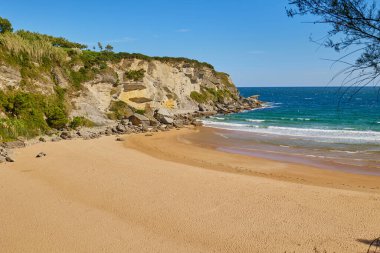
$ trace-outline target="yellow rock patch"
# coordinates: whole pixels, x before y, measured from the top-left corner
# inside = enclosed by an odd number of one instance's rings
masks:
[[[168,99],[164,104],[166,108],[173,109],[175,108],[175,104],[176,104],[174,100],[172,99]]]

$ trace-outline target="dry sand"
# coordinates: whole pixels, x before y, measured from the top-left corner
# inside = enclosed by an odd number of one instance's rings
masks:
[[[362,242],[380,235],[380,178],[320,170],[294,164],[290,164],[223,153],[192,144],[187,137],[194,134],[194,130],[184,130],[155,134],[151,137],[140,135],[130,135],[125,143],[116,142],[114,136],[88,141],[78,140],[39,144],[15,151],[16,163],[0,164],[0,252],[314,252],[314,247],[323,252],[366,252],[368,245]],[[42,150],[48,155],[42,158],[34,158]]]

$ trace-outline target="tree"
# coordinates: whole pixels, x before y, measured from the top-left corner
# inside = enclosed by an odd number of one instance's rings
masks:
[[[103,47],[101,42],[98,42],[98,46],[101,52],[103,49]]]
[[[13,28],[12,25],[9,20],[4,18],[0,17],[0,33],[11,32],[13,32]]]
[[[111,52],[112,52],[114,48],[112,48],[114,47],[109,44],[107,44],[105,48],[106,51]]]
[[[312,15],[318,18],[312,23],[317,24],[326,24],[330,26],[330,30],[320,44],[326,47],[334,49],[338,52],[345,52],[339,59],[333,61],[345,64],[345,68],[340,71],[333,79],[343,74],[344,76],[342,84],[350,87],[355,86],[360,87],[354,92],[356,93],[363,87],[370,84],[379,84],[380,74],[380,10],[377,6],[375,0],[287,0],[292,8],[286,10],[289,17],[293,17],[297,15]],[[354,56],[358,54],[356,61],[351,62],[347,59]]]

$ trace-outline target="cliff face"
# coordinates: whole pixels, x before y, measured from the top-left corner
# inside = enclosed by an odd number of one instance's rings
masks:
[[[192,113],[199,115],[208,115],[216,113],[228,113],[259,106],[257,99],[242,99],[228,74],[215,71],[212,65],[185,58],[151,57],[139,54],[119,53],[108,51],[79,50],[85,46],[60,38],[24,31],[19,31],[14,33],[7,32],[0,35],[0,141],[16,139],[20,136],[30,137],[51,132],[55,129],[75,129],[81,126],[111,125],[120,120],[129,120],[136,126],[148,125],[157,127],[161,124],[174,126],[176,119],[181,123],[177,116]],[[181,122],[190,123],[190,117]],[[141,121],[150,123],[141,125]]]
[[[113,102],[118,101],[123,101],[132,108],[141,112],[163,108],[169,109],[176,114],[198,111],[201,105],[206,110],[213,111],[217,111],[217,105],[229,105],[236,104],[239,97],[238,92],[227,74],[219,73],[208,67],[197,67],[184,62],[172,63],[167,63],[154,60],[150,61],[135,59],[123,59],[117,63],[108,63],[109,71],[106,73],[96,75],[94,79],[83,84],[83,88],[79,95],[72,99],[73,108],[71,112],[71,116],[84,116],[96,123],[103,124],[109,120],[108,116]]]

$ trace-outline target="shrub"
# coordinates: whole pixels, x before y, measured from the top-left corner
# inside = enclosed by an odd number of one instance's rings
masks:
[[[192,91],[190,95],[191,98],[195,101],[199,103],[205,103],[207,100],[208,99],[207,94],[203,93],[195,92],[197,91]]]
[[[125,102],[121,101],[112,101],[109,109],[112,113],[107,115],[111,119],[121,119],[126,118],[134,114],[132,110]]]
[[[138,114],[144,115],[146,112],[145,110],[139,109],[135,109],[134,112]]]
[[[140,81],[144,78],[145,72],[144,68],[139,70],[130,70],[125,72],[124,76],[127,80]]]
[[[218,89],[218,90],[210,88],[204,88],[203,92],[206,93],[207,93],[208,97],[215,102],[220,102],[222,103],[225,98],[231,98],[232,96],[231,92],[227,89]]]
[[[28,93],[20,91],[10,91],[6,92],[0,91],[0,111],[5,112],[6,118],[0,120],[0,135],[3,140],[11,140],[16,138],[19,136],[32,137],[46,132],[50,127],[57,128],[61,128],[65,126],[67,122],[67,116],[65,111],[65,107],[63,103],[63,91],[59,90],[56,95],[47,96],[39,94]]]
[[[49,126],[53,128],[60,129],[64,128],[68,122],[68,120],[66,112],[60,107],[56,105],[52,106],[54,107],[48,108],[48,109],[46,113],[46,117],[47,117],[46,121]]]
[[[71,121],[69,125],[69,127],[73,129],[78,129],[76,128],[84,126],[87,127],[92,127],[96,124],[90,120],[84,117],[74,117]]]
[[[9,20],[4,18],[0,17],[0,33],[11,32],[13,32],[13,28],[12,25]]]
[[[229,75],[225,73],[221,72],[216,72],[216,76],[222,81],[222,84],[226,87],[235,87],[229,80]]]
[[[83,67],[78,70],[80,71],[74,72],[76,71],[71,71],[70,74],[71,81],[73,85],[76,89],[80,89],[83,82],[89,81],[89,80],[93,79],[95,75],[95,71],[93,69],[85,68],[87,67]]]

